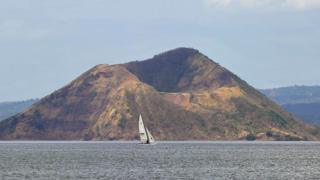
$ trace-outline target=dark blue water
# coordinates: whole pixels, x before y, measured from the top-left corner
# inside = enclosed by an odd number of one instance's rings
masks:
[[[52,179],[320,179],[320,143],[310,142],[161,142],[154,145],[140,145],[135,142],[0,142],[0,179],[37,179],[41,180]]]

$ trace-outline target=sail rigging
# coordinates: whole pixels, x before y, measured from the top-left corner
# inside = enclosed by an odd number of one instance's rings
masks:
[[[148,139],[146,129],[145,129],[143,121],[141,115],[139,117],[139,132],[141,144],[142,143],[144,144],[148,142]]]
[[[154,139],[149,130],[146,128],[147,135],[149,142],[149,143],[153,143],[154,141]]]
[[[139,120],[139,128],[140,142],[143,144],[147,144],[154,143],[155,141],[152,135],[149,130],[145,127],[142,119],[141,115],[140,113]]]

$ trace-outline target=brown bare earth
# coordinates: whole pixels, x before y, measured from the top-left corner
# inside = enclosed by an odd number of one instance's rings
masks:
[[[68,85],[45,97],[25,112],[12,117],[0,123],[0,139],[5,140],[129,140],[138,139],[138,117],[141,112],[146,125],[157,140],[236,140],[254,137],[259,140],[319,140],[319,134],[315,127],[306,125],[301,122],[232,73],[196,50],[188,48],[179,48],[155,56],[147,60],[115,65],[98,65],[86,72]]]

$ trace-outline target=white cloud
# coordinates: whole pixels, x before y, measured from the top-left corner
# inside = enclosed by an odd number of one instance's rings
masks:
[[[226,7],[230,5],[232,1],[233,0],[205,0],[207,5],[211,6],[212,7]]]
[[[291,8],[301,10],[311,9],[315,9],[320,8],[320,0],[204,0],[206,5],[210,7],[225,7],[223,8],[232,7],[253,8],[257,7],[268,8]]]
[[[316,8],[320,8],[320,0],[286,0],[285,3],[286,6],[288,6],[299,9],[307,9]]]

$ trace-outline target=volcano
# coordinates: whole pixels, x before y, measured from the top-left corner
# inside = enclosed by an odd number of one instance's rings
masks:
[[[141,113],[144,121],[157,140],[237,140],[251,138],[265,140],[318,140],[319,136],[314,133],[315,128],[301,122],[231,72],[210,59],[197,50],[190,48],[178,48],[160,54],[143,61],[135,61],[123,64],[109,65],[104,64],[98,65],[86,72],[66,86],[43,98],[26,111],[0,122],[0,139],[5,140],[133,140],[139,138],[138,129],[138,118]]]

